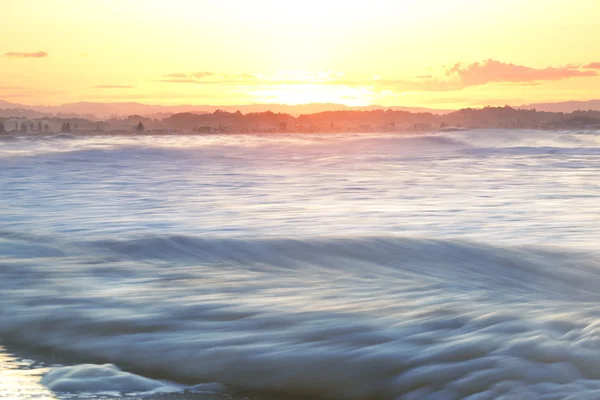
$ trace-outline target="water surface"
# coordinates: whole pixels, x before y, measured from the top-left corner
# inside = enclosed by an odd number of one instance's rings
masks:
[[[590,131],[568,132],[476,130],[436,134],[254,135],[163,137],[3,137],[0,148],[0,339],[9,349],[0,353],[0,396],[19,398],[88,398],[136,393],[135,397],[178,396],[208,399],[238,396],[356,399],[568,398],[595,398],[600,390],[599,320],[600,254],[596,239],[600,218],[600,133]],[[41,362],[48,355],[59,362]]]

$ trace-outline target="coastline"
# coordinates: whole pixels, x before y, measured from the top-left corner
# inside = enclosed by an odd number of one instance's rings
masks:
[[[459,132],[492,130],[497,131],[524,131],[547,132],[579,132],[586,131],[593,132],[600,131],[600,127],[564,128],[500,128],[474,127],[472,128],[457,128],[415,131],[409,130],[385,131],[335,131],[317,132],[283,131],[274,132],[256,131],[216,132],[197,132],[188,130],[165,132],[148,131],[144,132],[104,131],[87,131],[59,132],[30,132],[26,133],[14,131],[0,133],[0,138],[12,137],[33,138],[60,138],[79,137],[162,137],[195,136],[199,137],[212,136],[227,136],[250,135],[258,136],[273,137],[280,135],[309,135],[313,136],[342,135],[371,135],[373,134],[394,136],[415,135],[447,134]]]

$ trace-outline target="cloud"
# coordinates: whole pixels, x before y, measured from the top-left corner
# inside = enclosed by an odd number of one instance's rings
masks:
[[[215,76],[215,74],[211,72],[198,72],[194,73],[191,73],[190,76],[191,76],[198,79]]]
[[[251,81],[256,79],[256,76],[251,74],[218,74],[211,72],[196,72],[188,74],[180,73],[163,74],[164,79],[159,80],[158,82],[167,83],[194,84],[205,84],[229,86],[234,85],[243,85],[247,84]]]
[[[158,82],[167,83],[192,84],[202,85],[206,84],[228,86],[252,86],[273,85],[296,84],[321,83],[329,83],[331,73],[306,74],[290,74],[268,75],[241,73],[232,73],[195,72],[187,74],[181,73],[174,73],[162,75],[164,79],[158,80]]]
[[[538,69],[490,59],[481,63],[477,62],[464,66],[460,63],[456,64],[452,67],[446,70],[446,75],[451,78],[455,78],[464,85],[469,86],[483,85],[487,83],[508,82],[524,82],[547,81],[554,81],[577,77],[593,76],[598,75],[592,71],[581,71],[574,66],[558,67],[549,67],[542,69]]]
[[[3,93],[2,95],[3,99],[11,99],[26,98],[34,96],[30,93],[26,92],[13,92],[11,93]]]
[[[235,86],[239,85],[240,86],[246,85],[249,83],[247,81],[238,79],[229,79],[223,78],[216,80],[195,79],[185,78],[177,78],[173,79],[166,79],[158,80],[158,82],[167,83],[191,84],[202,85],[210,85]]]
[[[9,52],[4,54],[5,57],[12,58],[45,58],[49,56],[49,54],[45,52],[39,51],[41,52],[34,52],[30,53],[24,52]]]
[[[60,95],[64,95],[66,92],[62,90],[40,90],[27,88],[9,87],[0,88],[1,92],[0,95],[3,100],[12,99],[31,98],[38,99],[41,97],[55,96]]]
[[[98,86],[94,86],[94,88],[101,89],[119,89],[134,88],[134,86],[124,85],[96,85]]]
[[[504,86],[509,86],[528,87],[532,87],[539,86],[542,84],[538,81],[535,81],[531,82],[500,82],[497,84]]]
[[[590,69],[600,69],[600,62],[594,62],[583,66],[583,68]]]
[[[163,77],[168,78],[182,79],[189,78],[190,80],[196,78],[194,79],[199,79],[212,77],[216,76],[216,74],[212,72],[208,72],[204,71],[205,72],[195,72],[187,74],[181,73],[172,73],[163,75]]]
[[[197,84],[201,84],[206,83],[208,82],[205,82],[193,79],[162,79],[164,80],[160,80],[157,82],[168,83],[178,83]]]
[[[288,73],[272,75],[250,74],[218,74],[210,72],[200,72],[185,74],[169,74],[159,82],[170,83],[251,87],[271,87],[279,85],[325,85],[343,87],[361,87],[379,91],[408,92],[444,92],[461,90],[466,88],[491,84],[510,86],[537,86],[546,81],[556,81],[573,78],[598,76],[598,72],[584,69],[596,67],[597,62],[582,68],[576,64],[557,67],[535,68],[489,59],[485,61],[466,64],[462,63],[457,63],[449,67],[445,67],[439,75],[424,75],[410,78],[388,79],[378,77],[363,79],[351,79],[342,74],[329,71],[324,71],[316,73]]]
[[[584,71],[573,65],[561,67],[534,68],[490,59],[485,61],[468,64],[458,63],[444,70],[442,79],[429,76],[423,76],[417,79],[409,80],[404,79],[392,80],[373,80],[371,85],[381,88],[399,91],[436,91],[440,92],[460,90],[471,87],[489,84],[496,84],[520,86],[536,86],[543,81],[555,81],[580,77],[590,77],[599,75],[594,71]]]
[[[220,92],[214,93],[210,92],[199,95],[198,93],[181,93],[177,91],[165,91],[157,93],[132,93],[100,91],[86,94],[86,98],[90,99],[106,101],[141,101],[158,100],[156,101],[180,99],[191,99],[198,100],[199,98],[206,99],[230,99],[230,94],[227,92]]]

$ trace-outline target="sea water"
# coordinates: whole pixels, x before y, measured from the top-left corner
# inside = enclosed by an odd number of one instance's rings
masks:
[[[0,398],[70,399],[133,396],[144,398],[234,398],[417,399],[597,399],[600,393],[600,132],[588,131],[469,130],[456,132],[409,134],[311,134],[171,136],[0,136]]]

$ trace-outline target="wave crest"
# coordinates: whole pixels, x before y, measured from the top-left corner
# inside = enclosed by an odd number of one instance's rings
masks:
[[[169,379],[184,383],[219,382],[236,389],[339,399],[494,398],[525,393],[535,398],[559,394],[589,393],[600,388],[600,356],[595,355],[600,342],[598,294],[600,263],[596,255],[544,249],[499,247],[461,241],[387,237],[284,239],[232,239],[183,236],[149,236],[123,240],[104,240],[65,244],[64,240],[30,241],[31,246],[55,247],[61,251],[42,258],[4,260],[0,266],[0,338],[10,342],[84,356],[91,362],[110,362],[150,378]]]

